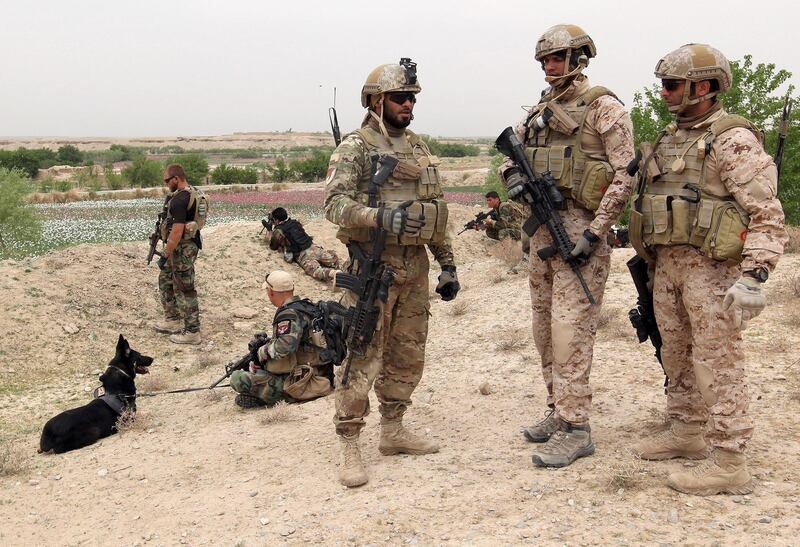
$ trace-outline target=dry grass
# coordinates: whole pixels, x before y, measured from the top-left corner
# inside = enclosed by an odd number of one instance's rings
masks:
[[[496,349],[499,351],[509,351],[521,349],[526,346],[527,338],[527,329],[517,328],[501,337],[496,344]]]
[[[283,191],[288,189],[288,185],[283,183],[277,182],[276,182],[271,185],[271,191],[277,192],[279,191]]]
[[[631,450],[627,450],[622,454],[612,460],[605,475],[606,479],[605,482],[609,491],[615,492],[621,488],[629,490],[641,486],[649,474],[647,464],[642,460]]]
[[[788,254],[791,253],[800,253],[800,227],[794,226],[785,226],[789,236],[789,240],[785,247],[784,252]]]
[[[598,316],[597,325],[598,330],[609,330],[621,337],[628,336],[629,333],[623,328],[621,308],[612,306],[604,306],[601,310]]]
[[[469,308],[468,303],[463,300],[458,300],[449,307],[450,315],[454,317],[462,316],[466,314]]]
[[[769,305],[784,303],[790,299],[800,298],[800,274],[796,274],[784,280],[777,281],[771,286],[767,287],[766,294]]]
[[[212,353],[201,353],[197,358],[197,365],[202,368],[217,367],[222,365],[219,355]]]
[[[28,462],[25,457],[25,453],[21,447],[9,441],[4,440],[0,442],[0,476],[8,476],[19,475],[28,469]]]
[[[153,375],[149,374],[145,376],[137,376],[137,390],[143,393],[147,392],[160,391],[167,389],[168,383],[164,375]]]
[[[67,202],[71,202],[80,201],[82,198],[82,193],[76,189],[71,189],[66,192],[66,200]]]
[[[520,241],[509,238],[506,238],[490,248],[489,255],[499,260],[509,267],[516,265],[522,257],[522,249]]]
[[[291,405],[284,401],[282,401],[274,405],[263,410],[263,414],[259,420],[261,425],[269,425],[279,423],[295,421],[299,419],[298,410],[295,406]]]
[[[493,284],[499,284],[507,279],[505,273],[500,269],[493,269],[490,273],[489,277],[489,281]]]
[[[133,412],[126,410],[117,418],[116,427],[119,434],[137,431],[142,432],[147,430],[151,425],[152,421],[149,413],[140,411],[138,412]]]

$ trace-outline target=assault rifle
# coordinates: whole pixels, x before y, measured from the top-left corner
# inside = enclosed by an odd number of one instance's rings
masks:
[[[468,230],[474,229],[477,227],[480,229],[485,229],[483,222],[485,219],[490,218],[495,221],[498,219],[497,211],[494,208],[489,211],[483,212],[476,214],[475,219],[468,221],[464,226],[461,232],[456,235],[460,235]]]
[[[661,354],[662,340],[655,317],[653,299],[648,270],[648,265],[645,259],[637,255],[626,262],[637,292],[637,306],[629,311],[628,317],[636,332],[639,343],[643,343],[649,338],[655,349],[655,357],[661,365],[665,375],[664,387],[666,391],[669,379],[663,366]]]
[[[161,238],[161,225],[165,218],[166,202],[165,200],[165,206],[159,214],[155,226],[154,232],[149,237],[149,249],[147,257],[147,265],[151,264],[154,255],[158,255],[163,261],[164,257],[162,252],[157,250],[158,243]],[[170,199],[168,195],[167,200]]]
[[[523,186],[519,197],[530,206],[532,214],[523,225],[523,229],[528,236],[532,236],[541,225],[546,225],[553,242],[550,246],[537,250],[537,254],[541,260],[546,260],[557,254],[570,266],[578,279],[590,303],[596,303],[579,269],[589,258],[581,255],[575,257],[570,254],[575,244],[570,240],[558,211],[564,200],[550,172],[544,172],[540,178],[535,176],[524,153],[523,147],[512,128],[508,127],[500,134],[495,143],[497,149],[516,163],[523,171]]]
[[[223,381],[231,376],[234,371],[239,370],[247,370],[251,361],[257,361],[257,352],[260,347],[268,343],[271,337],[264,332],[260,332],[255,334],[248,344],[248,353],[237,360],[232,361],[225,366],[225,374],[220,378],[208,387],[208,389],[213,389]]]
[[[785,99],[778,130],[778,140],[774,157],[774,161],[777,169],[778,179],[780,178],[780,173],[783,153],[785,141],[788,133],[792,108],[792,100],[787,92]]]
[[[395,274],[394,270],[383,263],[381,258],[385,245],[387,231],[383,228],[379,227],[372,230],[374,242],[370,254],[366,255],[355,241],[349,244],[348,249],[358,269],[358,274],[337,272],[335,286],[350,290],[358,296],[357,302],[348,309],[344,322],[344,335],[347,351],[343,364],[342,385],[347,385],[351,363],[354,357],[364,355],[374,335],[380,315],[380,302],[386,303],[389,289],[394,280]],[[386,181],[398,162],[397,158],[387,155],[376,156],[372,157],[374,168],[368,190],[370,207],[377,207],[379,190]],[[401,207],[410,205],[411,201],[402,203]]]
[[[329,108],[329,119],[334,140],[337,148],[341,142],[341,136],[335,104],[336,102],[336,87],[334,87],[334,93],[333,106]]]
[[[262,229],[259,233],[260,236],[262,234],[265,229],[270,232],[272,232],[274,227],[270,219],[266,217],[261,220],[262,225]]]

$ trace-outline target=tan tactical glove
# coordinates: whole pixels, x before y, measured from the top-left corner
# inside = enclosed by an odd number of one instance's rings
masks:
[[[749,320],[759,315],[766,305],[766,299],[761,287],[761,283],[753,278],[743,276],[732,286],[727,291],[723,301],[723,311],[733,307],[734,321],[734,325],[744,330],[747,326]]]

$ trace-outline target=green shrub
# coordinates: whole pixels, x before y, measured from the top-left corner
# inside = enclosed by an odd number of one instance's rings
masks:
[[[58,148],[57,157],[59,163],[74,166],[81,164],[84,160],[83,155],[77,147],[69,144],[65,144]]]
[[[305,159],[292,161],[289,166],[291,171],[293,171],[302,182],[311,182],[323,179],[326,177],[328,165],[333,148],[325,147],[314,149],[311,156]]]
[[[229,166],[223,163],[214,170],[211,175],[211,180],[213,184],[258,184],[258,170],[251,166],[240,168]]]
[[[442,143],[433,137],[427,136],[423,136],[422,139],[428,146],[433,155],[441,157],[457,157],[476,156],[480,154],[480,148],[476,146],[454,143]]]
[[[2,251],[2,256],[8,256],[9,250],[8,246],[14,241],[31,241],[39,238],[41,234],[41,225],[32,207],[26,203],[25,199],[32,189],[31,181],[24,176],[23,172],[16,170],[8,170],[0,167],[0,247]]]
[[[125,188],[125,179],[122,174],[116,173],[113,170],[113,166],[109,165],[105,167],[105,173],[106,183],[109,190],[117,190]]]
[[[507,199],[507,193],[506,188],[498,173],[499,166],[504,162],[506,156],[500,154],[492,156],[492,157],[484,186],[484,193],[491,191],[497,191],[503,201]]]
[[[59,181],[55,181],[55,189],[60,192],[66,192],[72,189],[73,185],[72,184],[69,180],[63,180]]]
[[[205,183],[205,179],[209,172],[209,166],[207,160],[203,155],[195,153],[169,157],[165,162],[165,166],[173,163],[180,164],[183,168],[186,174],[188,183],[194,185],[199,185]]]
[[[278,157],[274,165],[267,167],[270,173],[271,179],[276,182],[283,182],[292,178],[292,170],[286,163],[283,157]]]
[[[160,162],[153,160],[148,160],[144,155],[137,155],[134,159],[132,164],[123,170],[122,175],[131,187],[156,187],[163,184],[163,167]]]

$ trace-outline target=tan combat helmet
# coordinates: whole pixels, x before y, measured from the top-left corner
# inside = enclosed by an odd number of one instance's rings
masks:
[[[732,74],[729,62],[720,51],[706,44],[686,44],[662,57],[657,63],[654,73],[656,77],[662,80],[666,79],[687,80],[691,82],[697,82],[705,80],[712,80],[717,82],[717,89],[713,89],[707,94],[701,97],[690,98],[692,85],[685,86],[681,104],[669,107],[670,112],[681,113],[689,106],[711,98],[730,89],[732,78]]]
[[[370,96],[379,95],[390,92],[401,91],[407,91],[415,93],[421,92],[421,87],[418,81],[416,71],[416,63],[412,62],[410,58],[402,58],[398,64],[388,64],[380,65],[370,72],[362,88],[361,95],[361,103],[364,108],[370,108]]]
[[[592,39],[583,29],[576,25],[558,24],[546,30],[536,44],[535,59],[540,62],[549,54],[564,51],[567,61],[563,75],[556,77],[549,76],[545,78],[553,87],[558,87],[579,74],[588,65],[589,59],[596,56],[596,47]]]

